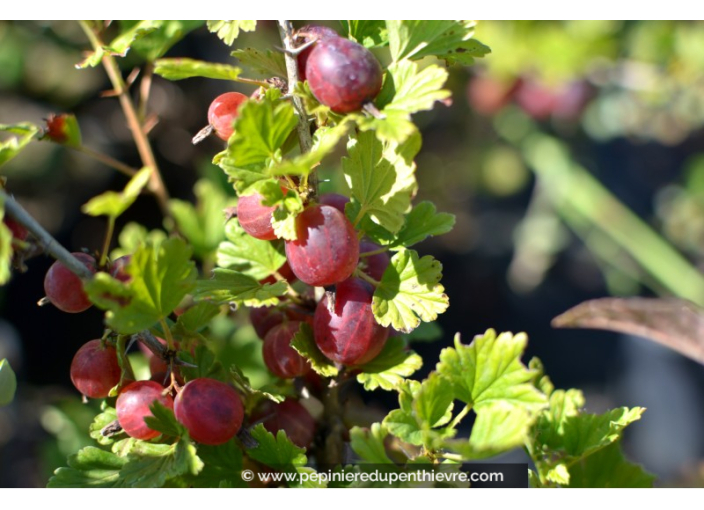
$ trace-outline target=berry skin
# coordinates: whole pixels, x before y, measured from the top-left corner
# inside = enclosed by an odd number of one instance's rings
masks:
[[[266,430],[276,435],[279,430],[284,430],[288,438],[296,445],[301,448],[307,448],[311,446],[315,435],[316,422],[304,406],[297,401],[292,399],[287,399],[278,404],[271,401],[266,401],[251,418],[253,422],[260,420]]]
[[[250,309],[250,320],[259,338],[263,340],[269,331],[287,320],[308,322],[313,327],[313,312],[297,305],[290,304],[282,308],[272,307],[263,307]]]
[[[343,195],[335,193],[328,193],[320,195],[319,200],[320,204],[328,205],[334,207],[344,214],[346,204],[349,203],[350,199]]]
[[[315,315],[314,330],[316,344],[324,355],[333,361],[345,365],[361,365],[372,360],[384,347],[389,331],[377,323],[372,312],[373,289],[368,283],[357,278],[351,278],[337,285],[333,310],[328,309],[329,299],[327,295],[318,303]]]
[[[364,104],[371,101],[378,95],[382,85],[382,69],[379,63],[371,52],[360,44],[344,38],[336,37],[322,40],[316,43],[314,48],[309,57],[306,66],[306,75],[310,88],[316,99],[336,113],[347,113],[360,110]]]
[[[339,34],[331,28],[318,25],[306,25],[298,30],[296,35],[298,39],[302,39],[302,44],[306,43],[314,38],[318,41],[328,38],[335,37],[339,37]],[[307,62],[310,55],[317,43],[315,43],[298,54],[297,58],[300,81],[306,81],[306,72]]]
[[[364,263],[363,271],[376,280],[380,281],[384,273],[390,262],[390,258],[387,252],[382,252],[377,254],[360,258]],[[380,246],[368,241],[360,241],[360,254],[362,253],[375,251],[381,248]]]
[[[84,291],[81,279],[69,270],[60,262],[57,261],[50,268],[45,276],[44,285],[44,289],[46,296],[54,306],[67,313],[76,313],[84,311],[91,307],[92,305]],[[84,264],[92,273],[96,273],[96,260],[91,256],[84,253],[79,252],[71,254]]]
[[[243,229],[250,235],[258,239],[265,240],[273,240],[277,239],[272,222],[272,216],[277,206],[270,207],[262,205],[263,196],[257,193],[251,195],[240,197],[237,206],[237,214],[238,220]]]
[[[231,387],[217,380],[205,378],[190,380],[182,389],[175,400],[174,411],[176,419],[188,429],[191,438],[200,443],[208,445],[217,445],[225,443],[235,436],[241,427],[244,415],[244,410],[242,402],[237,392]]]
[[[216,135],[224,141],[228,141],[234,131],[233,124],[239,113],[239,109],[244,102],[249,99],[246,95],[236,92],[229,92],[221,95],[214,99],[209,108],[208,113],[208,122],[214,128]]]
[[[28,236],[28,232],[26,228],[11,217],[5,216],[2,220],[11,232],[13,239],[21,241],[25,241]]]
[[[291,341],[300,328],[301,322],[295,321],[286,321],[281,324],[276,326],[269,331],[264,339],[263,354],[264,361],[268,369],[276,376],[285,379],[295,378],[303,375],[309,371],[310,367],[306,359],[301,356],[291,345]]]
[[[324,205],[313,205],[304,210],[296,219],[297,240],[285,242],[286,255],[290,266],[297,278],[308,285],[317,286],[328,286],[345,280],[353,273],[359,261],[359,242],[353,226],[341,212],[332,206]]]
[[[96,399],[107,397],[111,389],[120,382],[121,372],[115,348],[109,345],[104,345],[100,338],[85,343],[75,354],[70,367],[70,376],[73,384],[79,392],[87,397]]]
[[[172,398],[168,395],[163,395],[165,388],[159,383],[152,381],[138,381],[130,384],[121,391],[116,402],[116,408],[118,421],[125,432],[131,437],[142,440],[148,440],[157,437],[161,433],[148,427],[143,418],[153,415],[149,408],[156,400],[169,409],[173,409],[174,403]]]

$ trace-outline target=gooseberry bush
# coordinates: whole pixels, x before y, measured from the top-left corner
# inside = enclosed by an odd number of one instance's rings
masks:
[[[539,360],[522,361],[527,335],[489,331],[449,342],[437,360],[424,360],[412,350],[414,342],[442,339],[434,322],[450,305],[442,284],[442,263],[422,253],[422,240],[449,232],[455,219],[429,202],[414,202],[417,184],[415,159],[423,143],[412,114],[450,105],[450,92],[444,88],[450,66],[468,66],[491,51],[474,37],[474,21],[344,21],[333,28],[279,21],[280,47],[233,49],[233,64],[162,57],[176,42],[203,23],[144,21],[108,26],[102,22],[80,22],[92,50],[79,67],[105,67],[143,161],[141,170],[102,160],[130,177],[122,192],[108,191],[87,201],[82,213],[106,219],[104,250],[94,254],[66,252],[12,197],[10,181],[0,194],[0,280],[7,283],[13,269],[32,269],[30,259],[42,250],[57,259],[46,275],[43,304],[76,314],[94,306],[104,311],[104,328],[76,352],[69,371],[78,395],[103,402],[89,432],[96,443],[73,454],[48,482],[49,487],[247,487],[241,470],[299,472],[384,465],[399,472],[418,464],[453,472],[465,462],[487,459],[522,447],[530,460],[529,480],[533,486],[649,486],[653,478],[621,455],[620,441],[624,428],[641,417],[643,408],[620,408],[601,414],[589,414],[581,391],[554,389]],[[161,79],[209,78],[241,83],[252,88],[250,95],[233,91],[214,98],[194,143],[215,135],[225,144],[212,160],[223,171],[239,200],[232,204],[204,180],[195,185],[196,205],[170,198],[119,63],[128,51],[139,54]],[[34,140],[81,148],[79,119],[67,113],[50,117],[45,127],[25,123],[0,127],[13,136],[0,147],[0,164],[20,154]],[[251,380],[252,358],[225,359],[219,351],[215,323],[241,316],[246,309],[259,341],[255,358],[270,372],[264,383]],[[117,234],[119,248],[109,251],[117,220],[142,193],[154,196],[163,211],[167,233],[130,224]],[[350,395],[376,391],[396,394],[399,407],[375,419]],[[236,47],[239,33],[257,29],[256,21],[208,21],[207,28],[225,44]],[[341,152],[344,183],[335,193],[320,194],[318,170]],[[0,404],[9,399],[11,368],[0,363]],[[137,377],[131,363],[137,355],[148,358],[150,377]],[[423,365],[433,368],[425,379],[412,378]]]

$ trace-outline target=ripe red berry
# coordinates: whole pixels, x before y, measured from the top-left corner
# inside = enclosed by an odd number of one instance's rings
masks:
[[[263,354],[264,362],[268,369],[278,377],[286,379],[298,377],[304,375],[310,368],[309,364],[291,345],[291,341],[300,328],[301,322],[295,321],[287,321],[276,326],[269,331],[264,339]]]
[[[221,95],[214,99],[209,108],[208,113],[208,122],[214,128],[216,135],[224,141],[228,141],[234,131],[233,124],[239,113],[239,109],[244,102],[249,98],[245,95],[237,92],[229,92]]]
[[[373,100],[378,94],[382,85],[382,68],[372,53],[362,45],[348,39],[336,37],[321,40],[316,44],[307,61],[306,70],[307,81],[313,94],[321,103],[330,107],[333,112],[344,113],[360,110],[364,104]]]
[[[303,211],[296,219],[296,229],[297,239],[293,241],[286,241],[285,246],[288,262],[297,278],[310,286],[328,286],[346,279],[354,272],[359,260],[359,242],[353,226],[339,210],[327,205],[314,205]]]
[[[320,204],[329,205],[334,207],[344,214],[346,204],[349,203],[350,199],[343,195],[335,193],[328,193],[320,195],[319,200]]]
[[[237,392],[231,387],[217,380],[205,378],[193,379],[186,384],[176,398],[174,405],[174,412],[177,420],[186,427],[192,439],[200,443],[208,445],[217,445],[225,443],[237,434],[241,427],[244,415],[243,404]]]
[[[339,37],[339,34],[331,28],[318,25],[306,25],[298,30],[296,34],[297,38],[304,44],[314,39],[318,41],[331,37]],[[316,44],[315,43],[299,53],[297,57],[299,76],[300,81],[306,81],[306,69],[309,56]]]
[[[272,222],[272,216],[276,208],[262,205],[263,196],[258,193],[240,197],[237,205],[237,214],[238,220],[243,229],[250,235],[258,239],[265,240],[273,240],[277,239]]]
[[[28,236],[28,232],[26,228],[11,217],[5,216],[3,219],[3,223],[8,227],[11,232],[13,238],[20,241],[24,241]]]
[[[388,330],[377,323],[372,311],[373,290],[370,284],[357,278],[350,278],[336,286],[334,309],[329,310],[329,300],[327,294],[318,304],[315,315],[314,330],[316,344],[324,355],[335,362],[347,365],[360,365],[371,361],[382,349],[388,336]]]
[[[287,320],[294,321],[301,321],[306,322],[312,326],[313,324],[313,312],[297,305],[290,304],[282,308],[278,307],[263,307],[250,309],[250,320],[258,337],[263,340],[270,330]]]
[[[390,258],[387,252],[383,252],[368,256],[359,258],[363,263],[363,271],[376,280],[380,281],[384,273],[390,262]],[[367,252],[375,251],[381,248],[380,246],[369,241],[360,241],[360,254]]]
[[[46,296],[54,306],[65,312],[72,313],[76,313],[84,311],[93,306],[83,289],[83,285],[80,278],[68,269],[61,262],[57,261],[50,268],[45,276],[44,285],[44,289]],[[84,253],[79,252],[71,254],[84,264],[92,273],[96,273],[96,262],[93,257]]]
[[[116,402],[116,408],[118,421],[125,432],[131,437],[142,440],[147,440],[157,437],[160,433],[148,427],[144,418],[152,415],[150,407],[156,400],[171,410],[174,405],[173,399],[168,394],[164,395],[165,388],[159,383],[152,381],[138,381],[130,384],[121,391]]]
[[[111,389],[119,383],[121,375],[121,370],[119,365],[116,351],[114,347],[106,344],[99,338],[85,343],[75,354],[70,367],[70,375],[72,383],[80,393],[90,398],[103,398],[107,397]]]
[[[278,404],[268,400],[262,405],[252,417],[253,422],[260,420],[266,430],[276,435],[279,430],[284,430],[288,438],[296,445],[301,448],[307,448],[312,444],[315,434],[316,422],[304,406],[297,401],[292,399],[287,399]]]

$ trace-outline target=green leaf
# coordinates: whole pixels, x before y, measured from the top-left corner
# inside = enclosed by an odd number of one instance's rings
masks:
[[[646,409],[638,407],[632,408],[621,407],[600,415],[586,413],[567,418],[564,424],[564,430],[563,443],[566,453],[572,457],[584,457],[619,439],[624,428],[640,418]]]
[[[278,296],[286,294],[287,288],[285,282],[278,282],[274,284],[260,284],[257,280],[236,271],[218,268],[213,271],[213,278],[209,280],[199,280],[194,297],[198,299],[207,299],[217,304],[236,303],[251,307],[270,306],[276,305],[279,301]]]
[[[419,259],[418,253],[410,249],[399,252],[393,256],[374,294],[372,306],[374,315],[379,323],[384,326],[390,326],[399,331],[409,333],[423,321],[430,322],[436,320],[438,315],[446,310],[449,305],[448,297],[444,293],[444,287],[440,284],[442,265],[429,255]]]
[[[132,177],[122,192],[107,191],[89,200],[82,208],[83,213],[93,216],[99,216],[103,215],[115,219],[124,213],[135,201],[149,181],[153,171],[148,167],[144,167],[136,174]]]
[[[128,463],[128,459],[100,449],[95,447],[87,447],[68,457],[68,467],[58,468],[48,483],[48,488],[72,488],[93,487],[98,488],[117,487],[121,486],[120,471],[123,466]]]
[[[195,256],[201,259],[209,258],[224,238],[223,232],[224,218],[223,211],[231,201],[219,186],[206,179],[201,179],[195,184],[194,191],[198,203],[195,207],[189,202],[173,199],[169,201],[169,207],[179,231],[190,243],[193,247]]]
[[[614,443],[569,467],[569,487],[574,488],[652,488],[656,477],[648,473],[639,465],[628,462],[623,455],[620,443]]]
[[[172,238],[161,243],[158,248],[150,245],[143,245],[135,251],[127,268],[131,279],[127,282],[121,282],[104,273],[97,273],[93,279],[85,284],[85,289],[93,303],[107,311],[106,322],[111,329],[122,334],[132,334],[149,327],[168,316],[193,288],[197,272],[191,259],[191,250],[182,239]]]
[[[357,138],[351,138],[348,144],[348,157],[344,158],[342,163],[346,181],[351,191],[353,204],[357,205],[358,211],[353,219],[355,224],[366,215],[373,221],[392,232],[397,232],[403,227],[404,215],[410,208],[411,199],[417,191],[417,185],[414,174],[416,166],[413,159],[420,149],[421,143],[420,135],[413,136],[401,145],[393,143],[383,143],[371,132],[357,134]]]
[[[296,190],[283,190],[278,182],[272,181],[265,181],[260,187],[260,191],[263,197],[262,203],[267,206],[272,207],[277,207],[272,214],[272,225],[275,233],[278,238],[286,240],[296,240],[297,236],[297,232],[295,224],[295,218],[304,210],[303,200]]]
[[[205,22],[197,20],[160,20],[158,28],[147,35],[135,41],[132,45],[132,49],[144,57],[147,61],[152,62],[162,56],[188,33],[202,26]],[[120,21],[120,26],[132,27],[135,21]]]
[[[185,58],[164,58],[156,61],[154,72],[166,79],[173,81],[196,77],[227,80],[237,80],[241,72],[240,68],[231,65],[207,62]]]
[[[39,127],[30,123],[26,122],[12,125],[0,124],[0,132],[7,132],[18,136],[0,143],[0,166],[6,163],[12,159],[34,139],[37,138],[41,131]]]
[[[247,67],[259,74],[269,76],[287,77],[287,73],[285,65],[285,58],[282,52],[267,50],[262,51],[254,48],[246,48],[233,51],[231,55],[239,60],[243,66]]]
[[[373,132],[379,140],[390,142],[402,143],[410,137],[417,134],[418,130],[410,118],[410,115],[403,111],[383,111],[381,117],[365,116],[359,116],[352,117],[356,120],[359,131],[364,132]]]
[[[462,456],[464,460],[472,460],[492,457],[519,447],[523,445],[528,435],[530,427],[536,416],[528,409],[520,407],[507,406],[502,403],[494,403],[481,407],[478,411],[469,440],[454,440],[446,441],[444,445],[447,449]]]
[[[291,341],[291,345],[298,353],[309,361],[314,371],[324,377],[334,377],[338,375],[339,370],[320,351],[315,342],[312,329],[310,325],[306,323],[302,323],[300,328]]]
[[[117,420],[116,410],[112,407],[106,406],[104,410],[95,417],[89,428],[89,436],[102,445],[112,445],[116,440],[112,437],[103,436],[101,432],[106,426]]]
[[[432,202],[424,201],[415,206],[410,213],[406,215],[404,226],[399,232],[396,238],[392,243],[392,247],[409,247],[422,241],[431,236],[435,236],[444,234],[452,230],[455,223],[455,216],[448,213],[438,213],[435,206]]]
[[[388,33],[385,21],[381,20],[343,20],[342,24],[348,38],[352,39],[366,47],[371,48],[381,46],[388,44]]]
[[[12,402],[16,391],[17,383],[15,374],[6,358],[0,361],[0,406],[5,406]]]
[[[391,391],[397,389],[400,384],[422,366],[422,358],[412,351],[406,350],[405,342],[397,337],[389,337],[384,348],[379,355],[370,362],[360,367],[362,372],[357,375],[358,382],[364,385],[365,390],[371,391],[380,388]]]
[[[305,450],[294,445],[288,438],[283,430],[279,430],[276,436],[266,430],[262,424],[257,424],[250,432],[253,439],[258,443],[256,447],[247,450],[247,455],[251,458],[268,466],[282,471],[305,465],[307,461],[305,454]]]
[[[161,243],[167,239],[166,233],[162,230],[156,229],[149,231],[139,223],[134,222],[130,222],[123,228],[118,237],[119,247],[112,250],[110,255],[113,260],[125,255],[130,255],[135,252],[140,245],[145,244],[153,245],[157,250]]]
[[[186,474],[195,475],[203,469],[203,463],[196,453],[195,447],[188,440],[182,439],[172,445],[137,442],[128,454],[129,462],[124,465],[120,472],[121,487],[145,488],[162,487],[167,480]]]
[[[187,477],[188,486],[193,487],[209,488],[220,487],[224,482],[229,484],[232,487],[247,487],[241,476],[243,456],[242,452],[233,440],[219,446],[200,445],[198,448],[198,455],[204,463],[204,469],[194,477]]]
[[[352,449],[360,458],[360,463],[385,464],[392,464],[391,460],[388,456],[385,449],[384,442],[388,434],[386,427],[379,423],[375,423],[369,428],[353,427],[350,431],[350,445]]]
[[[281,268],[286,260],[282,244],[257,239],[245,232],[239,224],[238,220],[233,218],[225,225],[225,235],[228,240],[220,244],[217,253],[217,265],[222,268],[231,269],[257,280],[262,280]]]
[[[146,416],[144,419],[149,428],[171,437],[179,437],[187,434],[185,427],[176,420],[173,410],[166,407],[158,401],[155,400],[152,405],[149,406],[152,416]]]
[[[497,336],[494,330],[488,330],[485,334],[476,336],[470,345],[462,345],[458,334],[455,338],[455,348],[445,348],[440,355],[440,362],[437,366],[437,371],[451,383],[456,398],[474,407],[479,413],[482,406],[498,402],[515,407],[521,407],[531,410],[537,410],[547,405],[547,398],[532,385],[533,374],[520,360],[527,344],[527,336],[522,333],[515,335],[504,333]]]
[[[427,428],[436,428],[445,425],[450,421],[452,414],[454,396],[452,392],[451,384],[437,373],[432,373],[429,378],[422,382],[415,395],[413,401],[413,409],[414,415],[421,424]]]
[[[107,45],[99,48],[95,51],[91,53],[80,63],[76,67],[81,69],[89,67],[94,67],[100,64],[105,54],[122,57],[126,55],[132,45],[140,39],[160,28],[163,22],[154,20],[143,20],[131,26],[124,27],[120,34]]]
[[[208,302],[201,302],[189,308],[182,314],[178,316],[177,322],[175,330],[181,330],[191,332],[196,332],[209,324],[212,318],[213,318],[219,314],[220,310],[218,306]]]
[[[291,103],[280,99],[280,91],[270,88],[262,101],[248,101],[243,104],[234,125],[235,132],[230,140],[227,153],[229,158],[239,167],[245,168],[251,165],[263,165],[269,160],[275,159],[279,150],[295,127],[297,123],[295,112]]]
[[[234,41],[238,36],[240,31],[247,32],[255,31],[256,25],[256,20],[229,20],[219,21],[207,21],[208,30],[212,33],[217,32],[218,37],[230,47]]]
[[[416,445],[423,445],[428,449],[437,449],[437,445],[441,444],[444,439],[454,436],[455,432],[454,428],[437,429],[448,424],[452,418],[452,413],[454,396],[449,383],[434,372],[430,377],[421,383],[414,381],[408,381],[399,388],[399,396],[400,408],[391,412],[384,420],[384,424],[390,433],[408,443]]]
[[[297,156],[291,159],[285,159],[271,168],[271,175],[308,175],[316,169],[325,156],[333,152],[339,141],[346,135],[349,130],[351,123],[345,120],[333,127],[322,127],[317,129],[313,137],[313,144],[311,151]]]
[[[420,111],[430,110],[434,107],[436,102],[445,100],[451,96],[450,91],[442,88],[447,80],[449,72],[436,65],[431,65],[421,69],[418,64],[408,61],[391,64],[388,69],[388,73],[382,90],[376,100],[376,104],[383,109],[383,113],[388,115],[392,112],[404,113],[408,115]]]
[[[448,20],[387,20],[387,24],[389,43],[392,57],[395,62],[405,59],[420,59],[427,56],[434,56],[446,60],[449,64],[456,63],[467,65],[473,63],[475,57],[483,57],[491,50],[473,38],[476,21]]]

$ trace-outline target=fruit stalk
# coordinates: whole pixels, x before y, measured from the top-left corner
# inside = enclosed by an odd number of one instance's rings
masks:
[[[295,53],[295,48],[292,47],[293,35],[293,28],[289,20],[278,20],[278,27],[281,39],[285,49],[284,55],[288,78],[288,93],[291,97],[298,117],[297,131],[301,153],[305,153],[311,150],[313,143],[309,119],[302,102],[301,98],[293,94],[296,85],[299,81],[299,72],[297,59]],[[309,190],[309,198],[316,199],[318,192],[318,184],[315,172],[312,172],[309,176],[307,181]]]
[[[89,280],[93,278],[93,273],[80,261],[67,250],[52,236],[15,200],[4,191],[0,189],[0,199],[4,202],[6,212],[29,231],[34,235],[46,252],[59,261],[68,269],[82,279]]]

